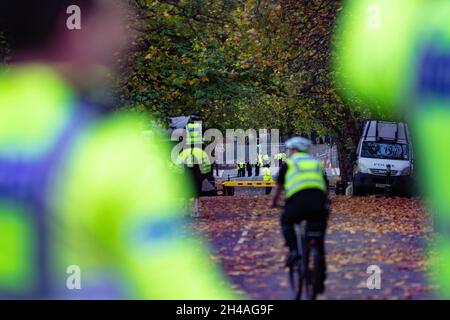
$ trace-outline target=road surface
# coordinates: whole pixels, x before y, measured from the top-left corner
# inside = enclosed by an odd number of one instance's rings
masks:
[[[326,239],[326,246],[328,266],[328,277],[326,283],[326,292],[318,299],[432,299],[432,291],[426,280],[426,265],[424,244],[431,234],[427,214],[418,200],[404,199],[389,199],[377,197],[364,197],[334,196],[333,201],[333,208]],[[280,231],[278,210],[268,208],[269,197],[263,195],[263,189],[256,189],[249,191],[238,191],[236,196],[228,197],[211,197],[202,199],[204,218],[190,220],[189,225],[210,241],[213,249],[213,258],[220,264],[232,283],[235,289],[255,299],[291,299],[292,295],[284,265],[286,251]],[[367,267],[375,265],[381,269],[381,289],[368,290],[366,283],[369,276]]]

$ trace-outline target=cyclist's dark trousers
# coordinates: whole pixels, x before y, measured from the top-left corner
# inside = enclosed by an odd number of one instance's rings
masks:
[[[307,189],[296,193],[286,201],[285,209],[281,217],[282,232],[285,239],[286,245],[291,250],[298,250],[297,245],[297,236],[295,230],[295,225],[305,220],[319,225],[323,235],[322,239],[319,240],[318,247],[319,253],[323,261],[322,267],[325,273],[325,259],[324,238],[327,224],[328,212],[326,208],[327,195],[319,189]]]

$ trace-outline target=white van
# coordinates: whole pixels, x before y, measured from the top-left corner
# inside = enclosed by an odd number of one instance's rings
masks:
[[[383,191],[387,188],[395,194],[404,195],[408,195],[412,181],[411,177],[413,172],[413,150],[407,125],[403,123],[370,120],[366,122],[357,149],[353,165],[353,195],[362,195],[367,193]]]

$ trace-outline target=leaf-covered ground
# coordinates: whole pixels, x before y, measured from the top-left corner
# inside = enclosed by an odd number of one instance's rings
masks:
[[[332,201],[332,210],[326,240],[328,275],[325,294],[319,299],[424,299],[432,297],[432,291],[426,280],[426,254],[425,245],[431,234],[431,229],[428,215],[419,200],[398,198],[333,196]],[[194,229],[209,240],[213,249],[213,258],[219,263],[232,282],[235,289],[255,299],[291,299],[292,295],[284,265],[286,251],[280,231],[279,221],[280,211],[268,207],[269,197],[261,195],[237,195],[232,197],[220,197],[202,198],[203,217],[188,222]],[[368,276],[367,267],[371,265],[377,265],[382,269],[380,290],[369,290],[366,285]]]

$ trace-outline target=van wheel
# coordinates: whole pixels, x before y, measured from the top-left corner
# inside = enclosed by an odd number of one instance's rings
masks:
[[[399,197],[410,198],[412,197],[412,193],[409,187],[404,187],[398,190],[394,190],[393,194],[399,196]]]
[[[353,196],[361,196],[365,195],[363,193],[362,187],[358,184],[357,185],[353,179]]]

